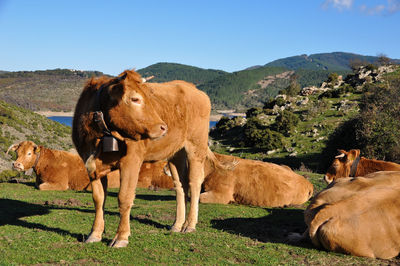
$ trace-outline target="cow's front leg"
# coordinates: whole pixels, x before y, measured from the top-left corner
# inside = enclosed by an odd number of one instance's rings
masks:
[[[120,160],[120,188],[118,196],[119,209],[120,213],[120,221],[116,235],[112,241],[109,246],[118,248],[121,247],[125,247],[129,244],[128,238],[130,235],[130,213],[133,203],[135,196],[135,192],[137,184],[139,172],[142,162],[139,158],[126,158],[126,157]]]
[[[101,179],[95,179],[91,181],[92,191],[92,195],[95,207],[95,219],[92,228],[92,230],[89,236],[86,240],[85,243],[101,242],[102,236],[104,229],[104,206],[106,197],[107,185],[107,180],[104,178]]]

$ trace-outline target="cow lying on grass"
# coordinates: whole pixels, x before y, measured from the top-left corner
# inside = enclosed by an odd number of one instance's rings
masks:
[[[207,157],[218,164],[217,160],[208,147],[208,141],[209,119],[211,107],[210,101],[207,95],[199,90],[192,84],[182,81],[173,81],[165,83],[144,83],[140,75],[133,71],[125,71],[115,78],[103,77],[93,79],[85,86],[76,106],[73,122],[72,138],[78,152],[82,158],[89,173],[91,180],[96,213],[91,232],[86,242],[97,242],[101,241],[104,228],[104,212],[105,188],[99,179],[114,169],[120,169],[121,182],[118,198],[120,213],[120,220],[117,232],[110,245],[114,247],[123,247],[127,246],[130,233],[130,212],[135,196],[135,190],[137,185],[140,167],[143,162],[158,161],[168,159],[169,166],[173,177],[177,198],[176,219],[171,229],[174,232],[191,232],[195,230],[198,219],[198,207],[201,185],[204,179],[204,162]],[[105,144],[112,137],[118,140],[118,151],[104,152]],[[186,207],[185,199],[188,195],[190,189],[190,210],[187,218],[185,213]]]
[[[11,145],[7,151],[7,155],[11,150],[16,152],[17,158],[13,164],[13,168],[19,171],[26,171],[32,168],[36,175],[36,186],[41,190],[65,190],[69,189],[76,190],[91,190],[90,180],[83,162],[78,154],[64,151],[45,148],[44,146],[39,146],[31,141],[24,141],[17,144]],[[113,188],[119,187],[119,172],[114,172],[107,176],[108,183],[108,187]]]
[[[163,188],[170,189],[174,187],[173,181],[169,171],[168,172],[169,175],[166,174],[164,169],[168,163],[164,161],[158,161],[160,162],[148,163],[143,163],[143,164],[140,170],[137,187],[144,188]]]
[[[227,204],[231,202],[241,204],[270,207],[279,207],[283,206],[301,204],[307,201],[313,195],[313,186],[308,180],[292,171],[290,168],[281,166],[271,163],[242,159],[236,157],[214,153],[218,160],[222,162],[235,162],[237,164],[233,170],[227,170],[215,169],[211,164],[206,163],[205,173],[206,177],[203,186],[205,192],[200,195],[200,202],[205,203],[218,203]]]
[[[214,153],[217,159],[222,163],[230,164],[231,163],[236,165],[234,169],[222,169],[216,168],[206,159],[204,171],[206,176],[203,185],[203,192],[200,196],[200,203],[219,203],[224,204],[233,203],[258,206],[273,207],[280,207],[290,205],[297,205],[305,202],[313,195],[313,186],[308,180],[292,171],[290,168],[270,163],[244,159],[232,156]],[[162,188],[168,188],[170,178],[166,175],[160,173],[165,163],[158,162],[157,164],[147,164],[146,169],[153,174],[152,180],[149,175],[144,173],[143,166],[141,170],[138,187],[141,179],[146,176],[146,187],[150,186],[152,181],[154,187],[157,183]]]
[[[400,164],[378,160],[372,159],[368,159],[364,157],[360,157],[360,150],[356,149],[353,149],[348,152],[344,150],[338,150],[340,153],[340,155],[336,156],[332,164],[329,168],[324,178],[324,179],[328,184],[334,181],[339,178],[346,177],[354,177],[367,175],[367,174],[379,171],[400,171]]]
[[[314,245],[332,251],[366,257],[387,259],[397,256],[400,250],[400,172],[390,171],[383,171],[370,174],[364,177],[348,178],[342,178],[337,180],[330,186],[315,196],[305,212],[305,221],[308,227],[308,234]]]
[[[32,167],[36,174],[36,184],[40,190],[65,190],[69,189],[78,190],[85,190],[90,184],[88,175],[83,163],[78,154],[69,153],[65,151],[49,149],[42,146],[37,145],[31,141],[23,141],[18,144],[14,144],[9,147],[7,153],[11,150],[16,151],[17,157],[16,161],[13,164],[13,168],[19,171],[26,171]]]

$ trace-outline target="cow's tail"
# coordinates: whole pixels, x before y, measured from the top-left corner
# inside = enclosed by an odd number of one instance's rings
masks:
[[[218,169],[227,170],[231,170],[235,169],[235,168],[239,162],[237,159],[233,159],[232,161],[225,162],[221,162],[210,149],[211,148],[208,148],[207,153],[207,158],[210,162],[213,167],[213,168]]]
[[[318,212],[314,217],[311,222],[309,226],[309,235],[311,239],[313,244],[319,248],[322,244],[323,238],[322,240],[318,232],[321,226],[322,226],[326,223],[331,219],[332,219],[332,206],[326,205],[325,207],[318,211]]]

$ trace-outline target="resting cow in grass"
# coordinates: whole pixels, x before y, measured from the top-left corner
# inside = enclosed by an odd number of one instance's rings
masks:
[[[221,203],[223,204],[234,203],[258,206],[273,207],[278,207],[301,204],[307,201],[313,195],[313,186],[308,180],[294,172],[289,168],[270,163],[244,159],[215,153],[215,155],[220,162],[236,162],[235,168],[231,170],[226,170],[216,169],[210,164],[206,163],[205,173],[206,177],[203,186],[205,192],[200,195],[200,202],[205,203]]]
[[[388,259],[397,256],[400,250],[400,172],[392,171],[383,171],[370,174],[364,177],[346,178],[337,179],[334,183],[314,197],[305,212],[305,221],[308,227],[308,234],[314,245],[332,251],[366,257]]]
[[[364,157],[360,157],[360,150],[356,149],[353,149],[348,152],[344,150],[337,150],[341,153],[337,156],[336,156],[332,164],[329,168],[324,178],[324,179],[328,184],[334,181],[339,178],[346,177],[354,177],[367,175],[367,174],[379,171],[400,171],[400,164],[378,160],[372,159],[368,159]]]
[[[78,154],[59,150],[50,149],[40,145],[37,145],[31,141],[25,141],[11,145],[7,151],[7,155],[11,150],[16,152],[17,158],[13,164],[13,168],[19,171],[26,171],[32,168],[36,175],[36,186],[41,190],[65,190],[70,189],[79,191],[80,190],[91,190],[90,180],[82,160]],[[119,187],[119,176],[118,172],[114,172],[107,176],[108,183],[108,187],[114,188]]]
[[[104,214],[103,207],[105,198],[106,188],[102,185],[101,178],[113,169],[120,169],[121,183],[118,196],[120,213],[120,220],[117,232],[109,246],[122,247],[127,246],[130,233],[129,219],[138,180],[139,170],[143,162],[157,161],[167,159],[172,173],[177,198],[176,219],[171,229],[174,232],[191,232],[195,230],[198,219],[198,208],[201,185],[204,179],[204,163],[207,157],[218,164],[217,160],[209,149],[208,144],[209,117],[211,108],[210,101],[207,95],[199,90],[192,84],[182,81],[173,81],[165,83],[144,83],[140,75],[133,71],[126,71],[115,78],[102,77],[90,80],[83,90],[76,107],[74,116],[72,137],[77,150],[85,163],[91,180],[96,213],[91,232],[86,242],[97,242],[101,241],[104,228]],[[118,139],[118,151],[105,152],[103,149],[111,138]],[[185,214],[186,204],[185,199],[188,195],[190,189],[190,210],[187,218]],[[110,150],[117,150],[114,144]]]
[[[78,154],[69,153],[65,151],[49,149],[39,145],[37,145],[31,141],[23,141],[18,144],[14,144],[9,147],[7,153],[11,150],[16,151],[17,157],[16,161],[13,164],[13,168],[19,171],[26,171],[32,168],[36,174],[36,184],[40,190],[65,190],[69,189],[76,190],[81,190],[85,189],[90,185],[90,181],[87,172],[81,159]]]
[[[146,188],[163,188],[170,189],[174,187],[174,184],[171,176],[165,173],[164,169],[167,163],[164,161],[158,161],[160,162],[148,163],[143,163],[143,164],[140,170],[138,182],[137,187]]]

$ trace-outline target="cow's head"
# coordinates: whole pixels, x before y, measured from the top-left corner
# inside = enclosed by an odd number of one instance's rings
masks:
[[[336,156],[332,164],[328,169],[326,174],[324,178],[325,181],[329,184],[336,180],[336,179],[344,177],[349,177],[350,175],[351,168],[355,160],[360,154],[360,150],[356,149],[353,149],[348,152],[344,150],[337,150],[340,154]]]
[[[17,159],[13,163],[13,168],[16,170],[21,171],[25,171],[33,167],[39,155],[40,151],[40,147],[38,146],[34,143],[30,141],[24,141],[18,144],[14,144],[9,147],[6,154],[11,150],[16,151],[17,155]]]
[[[146,138],[157,139],[164,136],[167,131],[167,125],[160,117],[153,107],[155,99],[150,88],[148,88],[139,74],[133,71],[125,71],[116,78],[111,80],[106,84],[104,84],[103,90],[107,91],[108,97],[101,96],[101,105],[106,107],[105,115],[108,119],[111,126],[131,138],[136,139]]]

